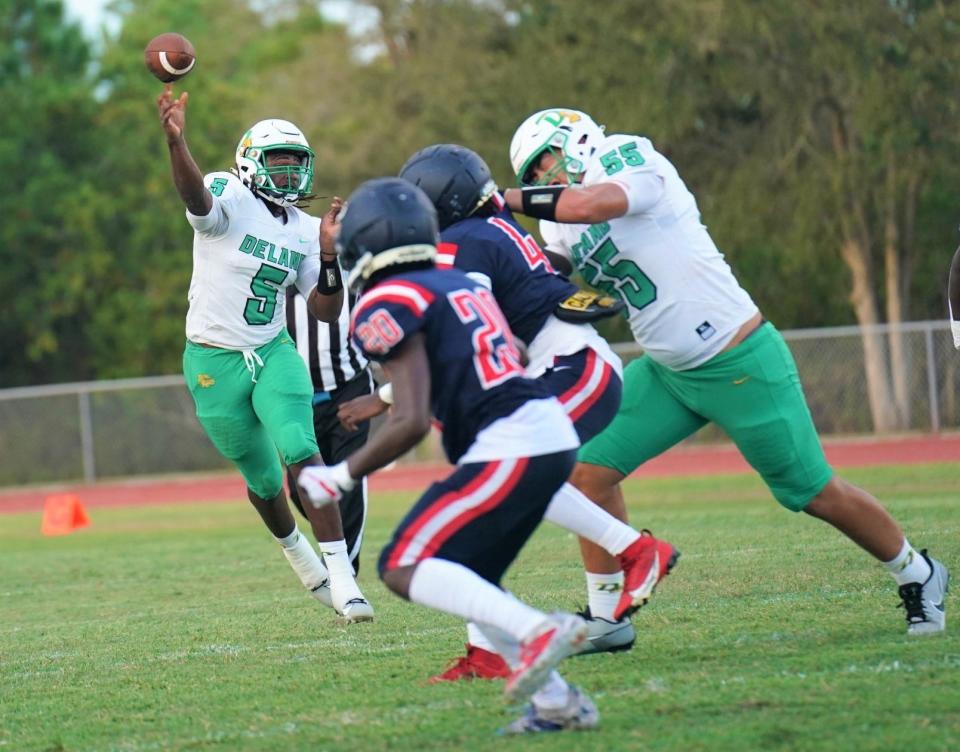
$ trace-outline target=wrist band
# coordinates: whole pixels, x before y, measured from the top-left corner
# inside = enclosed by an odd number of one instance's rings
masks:
[[[521,188],[522,210],[525,215],[536,218],[555,222],[556,216],[556,206],[562,192],[566,190],[566,186],[537,186]]]
[[[341,270],[338,262],[335,258],[332,262],[324,261],[321,255],[320,273],[317,284],[317,288],[320,293],[324,295],[329,295],[334,294],[343,289]]]
[[[388,405],[393,405],[394,401],[392,384],[388,382],[380,387],[379,388],[377,393],[380,400]]]

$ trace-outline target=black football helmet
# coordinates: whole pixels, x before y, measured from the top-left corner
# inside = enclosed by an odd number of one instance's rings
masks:
[[[375,179],[363,183],[348,198],[340,220],[341,224],[337,245],[342,267],[349,272],[348,287],[355,291],[360,289],[375,275],[388,269],[395,273],[410,265],[433,264],[436,256],[436,246],[439,241],[436,210],[424,192],[407,181],[393,177]]]
[[[399,173],[400,177],[420,187],[427,195],[436,207],[440,231],[469,216],[486,203],[497,189],[488,166],[480,156],[468,148],[453,144],[437,144],[422,149],[409,158]]]

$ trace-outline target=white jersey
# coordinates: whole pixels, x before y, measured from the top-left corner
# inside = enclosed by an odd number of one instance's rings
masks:
[[[286,288],[293,283],[304,296],[309,296],[319,276],[319,220],[293,207],[288,207],[286,224],[272,214],[263,202],[231,172],[214,172],[203,179],[214,198],[210,214],[198,217],[187,211],[187,218],[195,231],[193,247],[193,271],[188,295],[189,305],[186,321],[186,336],[192,342],[239,350],[255,348],[271,342],[285,327]]]
[[[702,223],[696,202],[673,166],[645,137],[612,134],[603,140],[588,164],[582,183],[585,187],[608,181],[620,185],[629,197],[627,215],[594,225],[541,222],[540,229],[547,249],[568,257],[588,283],[625,301],[633,336],[648,355],[669,368],[681,370],[697,367],[721,351],[742,325],[759,311],[747,292],[742,289]]]
[[[550,315],[532,341],[527,346],[528,363],[525,369],[530,378],[539,378],[554,365],[555,358],[573,354],[587,348],[593,349],[601,359],[611,366],[618,377],[622,379],[622,360],[590,323],[575,324],[562,321],[554,315]]]
[[[564,408],[555,397],[544,399],[533,399],[523,404],[511,414],[498,419],[481,429],[468,449],[457,461],[458,465],[537,456],[578,448],[580,443],[577,433]]]

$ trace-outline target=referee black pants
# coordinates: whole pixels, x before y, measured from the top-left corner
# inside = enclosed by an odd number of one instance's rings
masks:
[[[329,466],[339,463],[366,443],[369,433],[369,421],[362,422],[356,432],[347,431],[336,418],[339,405],[357,397],[372,393],[376,385],[369,370],[363,370],[340,389],[330,392],[331,399],[315,404],[313,408],[315,433],[323,463]],[[339,503],[342,522],[347,548],[356,574],[359,569],[359,557],[367,513],[367,498],[366,479],[344,494]],[[287,475],[290,498],[300,513],[306,517],[296,484],[289,469]]]

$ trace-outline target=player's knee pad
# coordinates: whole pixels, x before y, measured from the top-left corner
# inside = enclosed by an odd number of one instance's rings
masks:
[[[274,457],[272,467],[262,462],[247,461],[241,460],[236,463],[249,489],[260,498],[272,499],[283,489],[282,476],[282,471],[279,463]]]
[[[253,444],[250,432],[242,421],[228,417],[218,417],[205,416],[201,421],[208,436],[219,452],[227,459],[237,463],[249,452]]]
[[[301,462],[318,453],[319,450],[312,426],[306,427],[296,422],[290,422],[275,431],[272,437],[286,465],[288,466]]]

